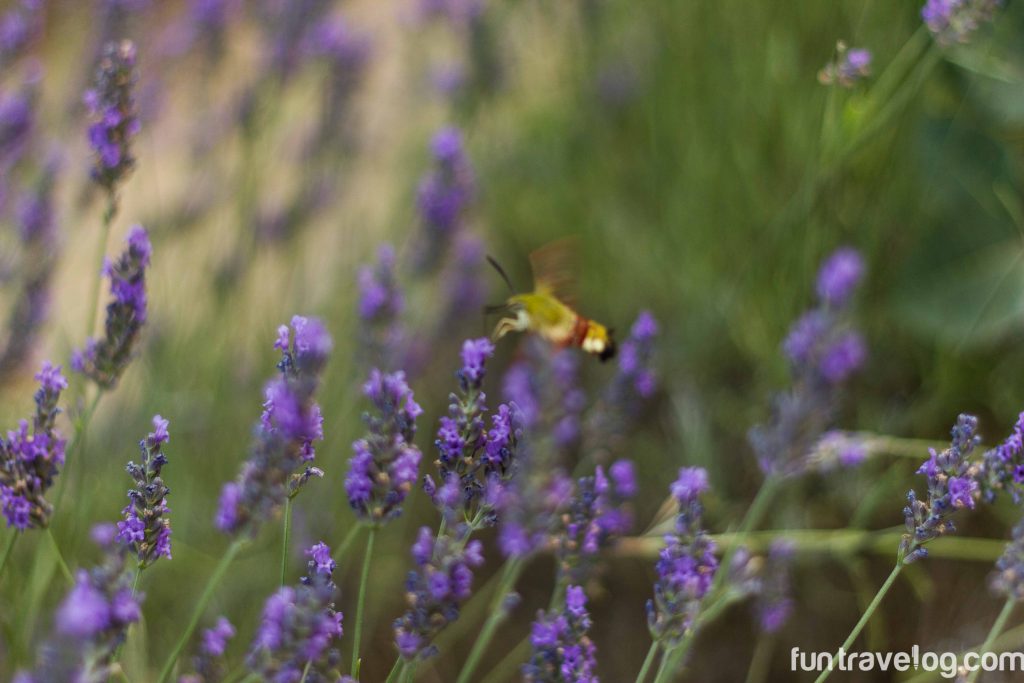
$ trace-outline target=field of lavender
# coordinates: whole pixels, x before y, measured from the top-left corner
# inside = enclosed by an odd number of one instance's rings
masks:
[[[1024,8],[1001,0],[722,0],[707,3],[658,0],[0,0],[0,670],[0,680],[33,683],[97,682],[452,683],[555,682],[1024,680],[1024,654],[1002,671],[969,671],[961,654],[1024,652],[1024,319]],[[812,671],[812,654],[946,652],[933,669],[856,664],[853,671]],[[503,316],[514,332],[491,334]]]

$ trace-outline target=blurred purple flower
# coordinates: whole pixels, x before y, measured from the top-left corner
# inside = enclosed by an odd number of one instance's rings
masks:
[[[95,155],[91,178],[110,193],[112,207],[117,188],[135,167],[135,159],[132,153],[132,141],[140,129],[134,98],[134,91],[138,77],[136,66],[136,47],[130,40],[106,44],[97,70],[93,88],[85,93],[84,101],[93,120],[88,129],[88,139]]]
[[[539,612],[531,630],[530,642],[532,649],[530,660],[522,667],[523,680],[529,683],[559,683],[571,681],[577,683],[598,683],[595,646],[588,634],[592,622],[586,608],[586,594],[581,586],[569,585],[566,590],[564,607],[546,612]]]

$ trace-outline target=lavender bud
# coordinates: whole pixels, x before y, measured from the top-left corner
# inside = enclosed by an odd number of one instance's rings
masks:
[[[530,660],[522,666],[523,680],[529,683],[560,683],[566,681],[585,683],[597,683],[596,666],[596,648],[588,634],[592,622],[586,608],[586,595],[581,587],[572,585],[567,588],[564,608],[539,613],[532,627],[530,641],[532,652]]]
[[[86,93],[85,102],[93,121],[88,128],[88,137],[95,156],[92,174],[93,180],[113,196],[119,186],[135,168],[135,159],[132,153],[132,141],[140,129],[134,98],[134,90],[138,79],[136,49],[132,41],[110,42],[105,47],[97,69],[93,88]]]
[[[851,88],[859,81],[870,75],[870,67],[873,56],[869,50],[861,48],[847,49],[846,44],[840,41],[837,45],[835,58],[819,71],[818,80],[824,85],[830,85],[837,84],[845,88]],[[846,250],[856,259],[857,267],[857,278],[862,265],[859,256],[854,250]],[[819,280],[819,293],[823,298],[827,298],[821,288],[823,283]],[[843,256],[838,251],[834,258]],[[847,264],[837,263],[835,265],[841,267]]]
[[[128,463],[127,470],[136,483],[136,487],[128,491],[130,502],[122,511],[123,521],[118,522],[118,539],[137,559],[139,568],[144,569],[163,557],[171,558],[171,530],[166,497],[170,492],[162,480],[161,471],[167,460],[162,451],[163,444],[169,441],[168,421],[156,414],[152,421],[155,430],[139,443],[142,456],[142,464]]]
[[[939,44],[947,46],[958,43],[967,43],[971,34],[983,24],[993,19],[995,13],[1003,4],[1002,0],[927,0],[921,10],[922,19]]]

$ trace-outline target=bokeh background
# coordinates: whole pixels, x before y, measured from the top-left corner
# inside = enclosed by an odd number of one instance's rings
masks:
[[[919,1],[836,1],[491,0],[431,14],[432,2],[246,2],[233,8],[225,31],[210,45],[188,33],[190,3],[54,0],[27,58],[0,72],[0,87],[12,89],[41,66],[37,154],[57,155],[59,250],[50,314],[25,364],[3,378],[0,418],[10,426],[31,411],[32,371],[45,358],[64,363],[83,337],[103,199],[90,186],[82,99],[104,34],[136,40],[140,57],[138,167],[127,184],[106,253],[116,253],[131,223],[146,225],[154,242],[149,321],[140,351],[116,391],[103,398],[90,429],[73,497],[54,521],[54,532],[74,565],[95,559],[85,532],[91,524],[117,518],[129,480],[123,469],[156,412],[171,420],[168,468],[175,552],[144,575],[145,623],[126,656],[131,681],[146,681],[172,644],[226,542],[211,524],[220,486],[236,474],[260,408],[262,383],[274,373],[273,330],[296,312],[325,318],[336,345],[320,397],[327,435],[317,457],[327,475],[297,498],[295,549],[314,539],[338,543],[353,521],[342,485],[351,442],[361,434],[363,362],[358,358],[357,272],[387,242],[397,249],[407,331],[424,340],[425,361],[411,383],[424,409],[418,442],[430,462],[436,418],[446,410],[460,339],[486,331],[479,314],[440,323],[451,293],[444,272],[423,278],[404,266],[422,235],[416,185],[431,166],[429,139],[443,125],[460,128],[474,172],[474,196],[463,227],[526,289],[529,251],[565,235],[577,235],[581,309],[624,332],[642,308],[659,319],[658,389],[625,453],[637,461],[643,492],[635,506],[639,533],[655,517],[678,466],[699,463],[711,472],[708,526],[724,532],[741,517],[762,478],[745,439],[748,428],[766,418],[771,394],[788,382],[780,344],[791,321],[811,303],[816,266],[836,245],[856,246],[870,265],[856,314],[870,346],[869,362],[842,406],[841,427],[941,442],[960,411],[979,414],[986,444],[1003,438],[1024,406],[1024,40],[1024,12],[1014,4],[964,46],[947,48],[918,82],[903,82],[886,104],[873,96],[874,76],[848,90],[821,86],[816,76],[841,40],[873,51],[876,76],[920,30]],[[896,547],[837,548],[802,547],[795,566],[796,614],[767,647],[748,609],[740,605],[701,635],[686,680],[743,681],[754,652],[770,657],[766,680],[790,680],[788,649],[829,650],[841,641],[891,566]],[[998,544],[982,546],[977,559],[933,558],[912,568],[872,622],[865,641],[877,650],[958,649],[981,641],[1000,605],[985,587]],[[904,495],[925,452],[878,454],[857,470],[793,481],[771,510],[765,529],[888,529],[901,525]],[[654,576],[652,556],[613,552],[591,593],[602,680],[633,680],[649,644],[643,608]],[[34,551],[42,537],[19,544],[0,588],[0,678],[25,664],[63,590],[51,556]],[[394,660],[390,622],[404,608],[401,587],[414,528],[437,521],[427,499],[417,492],[405,516],[380,535],[370,591],[363,681],[382,681]],[[280,528],[272,523],[233,568],[210,608],[241,625],[230,657],[241,658],[266,597],[276,585]],[[320,11],[344,25],[362,53],[345,68],[301,57],[283,78],[267,71],[274,50],[302,52],[282,16]],[[479,671],[490,671],[522,637],[551,590],[552,563],[542,557],[519,581],[524,602],[502,629]],[[980,511],[962,524],[964,536],[1005,540],[1018,512],[1007,506]],[[477,629],[468,627],[420,676],[423,681],[452,681]],[[615,370],[586,358],[582,376],[593,397]],[[352,613],[356,562],[342,564],[340,610]],[[493,303],[505,296],[505,284],[481,264],[475,274]],[[16,229],[3,225],[5,273],[17,271]],[[307,142],[323,121],[330,121],[330,140],[311,150]],[[500,344],[496,372],[517,353],[515,339]],[[898,680],[882,673],[845,680]]]

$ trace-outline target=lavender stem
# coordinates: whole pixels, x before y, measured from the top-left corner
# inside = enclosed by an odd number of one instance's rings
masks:
[[[984,642],[979,649],[978,652],[982,654],[991,651],[993,644],[1005,627],[1008,620],[1016,605],[1016,600],[1014,596],[1010,596],[1006,601],[1001,611],[996,620],[993,624]],[[980,667],[971,672],[967,679],[967,683],[974,683],[980,672]]]
[[[360,660],[359,656],[364,609],[368,578],[377,526],[373,525],[369,527],[366,549],[364,555],[357,602],[355,628],[354,633],[351,672],[353,678],[359,680]]]

